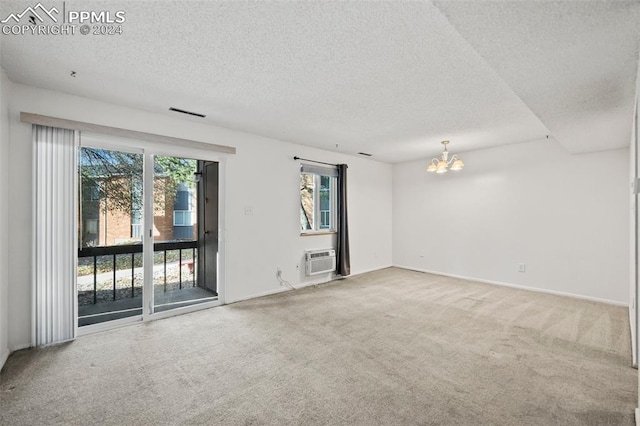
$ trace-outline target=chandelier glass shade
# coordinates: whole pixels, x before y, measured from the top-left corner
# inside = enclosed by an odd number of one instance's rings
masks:
[[[433,158],[429,164],[427,171],[430,172],[434,172],[438,174],[442,174],[447,172],[449,170],[455,171],[462,170],[464,166],[463,162],[458,155],[453,155],[449,160],[449,154],[447,146],[450,142],[446,140],[441,142],[444,146],[443,152],[440,158]]]

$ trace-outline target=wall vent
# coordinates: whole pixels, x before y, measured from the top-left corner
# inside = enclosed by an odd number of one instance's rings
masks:
[[[203,114],[198,113],[184,110],[172,107],[170,107],[169,110],[172,111],[189,115],[196,116],[201,118],[205,118],[206,116]]]
[[[305,253],[306,269],[305,267],[306,275],[309,276],[334,271],[336,267],[336,257],[335,250],[331,249],[320,250],[306,251]]]

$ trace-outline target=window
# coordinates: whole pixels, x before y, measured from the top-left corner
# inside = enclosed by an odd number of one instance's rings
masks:
[[[84,232],[87,234],[97,234],[98,232],[98,220],[96,219],[85,219],[84,222]]]
[[[196,222],[195,219],[195,211],[193,210],[195,199],[194,195],[187,187],[184,183],[180,183],[177,190],[174,204],[173,223],[174,226],[194,226]]]
[[[85,183],[82,193],[83,201],[100,201],[100,191],[99,184],[96,182]]]
[[[143,193],[143,183],[140,176],[135,175],[131,177],[131,237],[135,239],[142,239],[142,222],[143,214],[141,194]]]
[[[142,209],[136,209],[132,211],[131,220],[131,237],[135,239],[142,239]]]
[[[337,170],[332,168],[319,167],[306,165],[302,165],[300,177],[300,224],[302,233],[325,232],[334,232],[336,228],[335,223],[337,176]]]
[[[96,186],[91,186],[90,191],[90,200],[93,201],[99,201],[100,199],[100,190],[99,186],[95,185]]]
[[[174,210],[174,215],[173,226],[194,226],[193,213],[195,213],[191,210]]]

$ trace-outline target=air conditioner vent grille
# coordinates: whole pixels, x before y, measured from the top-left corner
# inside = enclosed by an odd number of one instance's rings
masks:
[[[310,253],[310,256],[308,256],[312,259],[317,258],[326,257],[330,256],[330,252],[328,251],[324,251],[322,252],[314,253]]]
[[[331,249],[326,250],[322,250],[308,251],[305,253],[306,263],[305,271],[307,276],[330,272],[334,271],[336,267],[336,263],[335,250]]]

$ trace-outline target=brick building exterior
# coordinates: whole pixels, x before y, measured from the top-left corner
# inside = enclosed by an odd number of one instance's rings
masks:
[[[95,188],[83,187],[82,196],[82,208],[80,214],[82,221],[81,237],[82,236],[81,246],[105,246],[132,243],[140,241],[142,234],[142,211],[131,206],[130,212],[121,209],[113,208],[109,195],[101,196]],[[178,191],[169,190],[168,177],[156,177],[154,181],[154,220],[153,233],[155,241],[167,241],[191,239],[197,239],[197,229],[195,221],[195,209],[196,203],[194,191],[189,190],[185,185],[177,185]],[[119,198],[126,197],[131,197],[130,194],[118,194]],[[131,185],[122,185],[123,188]]]

